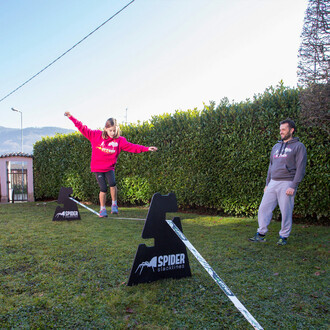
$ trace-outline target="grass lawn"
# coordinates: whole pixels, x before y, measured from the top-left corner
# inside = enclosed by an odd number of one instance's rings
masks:
[[[39,203],[6,204],[0,207],[0,328],[44,329],[48,328],[67,329],[251,329],[250,325],[188,250],[192,277],[178,280],[169,279],[130,287],[126,285],[137,248],[140,242],[152,246],[154,240],[142,240],[141,235],[144,222],[111,218],[101,219],[85,209],[78,207],[83,220],[52,222],[57,202],[50,202],[45,204]],[[197,215],[199,214],[167,214],[169,220],[175,215],[181,217],[184,234],[260,324],[266,329],[328,329],[329,283],[327,264],[329,252],[329,227],[296,224],[286,246],[276,246],[280,224],[272,221],[266,243],[252,243],[247,239],[255,234],[257,224],[256,219]],[[147,208],[120,208],[120,217],[146,218]]]

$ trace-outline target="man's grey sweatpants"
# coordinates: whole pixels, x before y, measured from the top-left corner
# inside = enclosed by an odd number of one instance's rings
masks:
[[[294,200],[295,194],[291,196],[286,195],[286,191],[289,187],[291,183],[290,181],[277,181],[271,180],[268,185],[262,199],[261,203],[259,207],[258,216],[258,225],[259,223],[258,233],[263,235],[267,233],[269,224],[272,218],[273,211],[278,204],[279,206],[282,217],[281,229],[279,233],[280,236],[287,238],[290,234],[292,226],[292,216],[294,205]]]

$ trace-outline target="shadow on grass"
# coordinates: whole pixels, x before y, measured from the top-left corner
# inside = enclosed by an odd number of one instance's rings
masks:
[[[220,329],[248,329],[249,324],[205,271],[192,254],[188,252],[193,277],[179,280],[166,280],[130,287],[126,285],[138,243],[153,245],[153,240],[142,240],[141,235],[144,221],[123,220],[113,217],[101,219],[84,209],[79,209],[82,220],[58,222],[51,221],[57,203],[38,204],[33,203],[0,206],[0,328],[72,328],[125,329],[129,328],[146,329]],[[286,329],[327,328],[328,284],[327,278],[328,228],[316,226],[294,225],[288,245],[283,247],[276,245],[280,223],[272,221],[266,243],[252,243],[247,239],[255,234],[257,226],[256,219],[170,213],[167,218],[180,215],[185,235],[238,298],[265,329]],[[147,208],[120,208],[120,217],[146,218]],[[98,206],[89,206],[96,210]]]

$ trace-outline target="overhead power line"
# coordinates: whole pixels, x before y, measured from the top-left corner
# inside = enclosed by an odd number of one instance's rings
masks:
[[[14,93],[40,74],[60,59],[85,40],[107,23],[124,10],[136,0],[132,0],[117,12],[100,25],[87,35],[75,44],[69,49],[62,54],[41,70],[23,83],[15,89],[0,99],[0,103],[1,102]]]

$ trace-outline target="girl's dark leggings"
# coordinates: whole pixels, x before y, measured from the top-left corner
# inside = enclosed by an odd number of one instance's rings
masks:
[[[116,186],[115,175],[113,170],[111,170],[107,172],[95,172],[96,179],[99,185],[101,193],[102,192],[107,192],[107,182],[111,188],[112,187]]]

